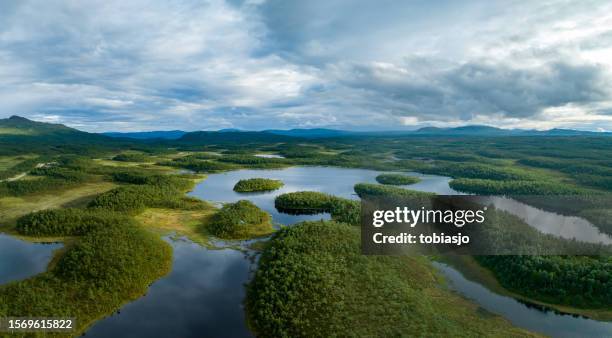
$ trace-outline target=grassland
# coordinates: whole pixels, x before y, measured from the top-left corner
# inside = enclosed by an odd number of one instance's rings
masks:
[[[21,197],[4,197],[0,198],[0,230],[7,231],[11,231],[17,218],[30,212],[52,208],[67,207],[77,207],[85,205],[97,195],[107,191],[117,186],[116,183],[99,181],[101,182],[86,183],[78,187],[62,191],[51,193],[33,195]]]
[[[211,206],[210,209],[200,210],[183,210],[169,209],[151,208],[136,216],[135,219],[142,225],[147,228],[165,235],[168,234],[175,234],[180,236],[184,236],[195,242],[208,247],[210,246],[210,234],[206,231],[206,226],[210,221],[211,216],[217,212],[217,209]]]
[[[205,173],[247,168],[278,168],[296,165],[314,165],[372,169],[384,171],[414,171],[453,177],[456,186],[467,192],[485,191],[496,194],[534,192],[546,194],[567,193],[609,193],[612,189],[609,171],[612,145],[610,139],[593,137],[561,138],[450,138],[381,138],[270,141],[259,139],[236,142],[229,134],[208,135],[205,143],[197,140],[165,141],[161,144],[125,143],[93,137],[87,141],[81,133],[69,139],[67,133],[62,136],[38,139],[0,137],[0,170],[10,177],[28,170],[11,171],[26,158],[19,155],[34,153],[50,158],[39,161],[47,163],[67,155],[95,159],[92,166],[74,169],[93,175],[74,187],[16,197],[0,197],[0,228],[11,230],[15,219],[27,212],[49,208],[71,207],[85,208],[95,196],[132,183],[115,181],[112,175],[120,172],[145,171],[156,174],[167,174],[182,168]],[[441,280],[431,268],[426,258],[410,259],[363,258],[355,256],[353,239],[347,243],[327,241],[317,234],[306,231],[307,235],[291,232],[275,239],[271,245],[288,250],[294,257],[273,256],[270,249],[265,250],[261,275],[274,264],[289,269],[287,280],[271,280],[260,297],[269,296],[277,299],[263,299],[262,307],[250,306],[249,316],[256,331],[263,334],[304,328],[308,332],[338,332],[330,329],[355,329],[358,333],[393,335],[409,330],[427,335],[502,336],[527,334],[510,326],[507,322],[480,310],[473,304],[439,287]],[[217,210],[209,206],[191,209],[177,203],[175,207],[145,206],[133,216],[140,227],[162,233],[175,232],[204,243],[210,238],[205,226]],[[490,271],[472,261],[471,265],[481,276],[481,282],[515,298],[526,299],[523,295],[511,293],[501,287]],[[338,215],[356,215],[357,203],[325,204],[325,211]],[[269,309],[267,301],[289,310],[256,324],[255,316],[267,317],[271,313],[257,314],[258,309]],[[376,304],[383,304],[382,297],[397,297],[411,303],[409,308],[399,300],[385,310],[396,317],[385,318]],[[563,311],[583,314],[595,318],[609,319],[606,311],[579,310],[555,305]],[[113,157],[122,153],[146,153],[146,161],[112,161]],[[362,184],[358,192],[387,194],[395,191]],[[285,159],[264,159],[252,155],[262,153],[281,153]],[[39,176],[29,175],[20,180],[38,180],[47,178],[50,172]],[[338,230],[339,235],[351,237],[356,230]],[[365,327],[374,320],[381,322],[380,332],[376,327]],[[357,292],[362,290],[374,300],[367,302]],[[381,286],[380,291],[369,288],[374,282]],[[399,331],[390,325],[390,319],[398,323]],[[286,271],[269,270],[286,277]],[[355,223],[353,216],[342,222]],[[298,243],[289,237],[300,238],[304,243]],[[82,239],[72,238],[73,244]],[[402,277],[399,281],[392,274]]]
[[[270,235],[274,230],[271,216],[248,200],[241,200],[234,203],[225,204],[218,212],[211,216],[210,220],[205,226],[209,233],[223,239],[238,240],[255,238]]]
[[[37,133],[33,130],[29,130],[16,128],[0,127],[0,135],[4,134],[5,135],[34,135]]]

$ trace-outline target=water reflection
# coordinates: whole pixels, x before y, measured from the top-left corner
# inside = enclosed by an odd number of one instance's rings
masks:
[[[247,330],[242,304],[245,293],[244,284],[248,282],[250,273],[254,266],[244,253],[234,250],[210,250],[188,241],[175,241],[168,239],[174,248],[174,262],[171,274],[153,284],[146,296],[125,306],[119,314],[100,321],[88,331],[87,336],[100,337],[115,336],[146,337],[200,337],[204,336],[245,337],[253,335]],[[300,221],[330,218],[328,214],[306,215],[290,215],[278,212],[274,206],[274,198],[283,193],[307,190],[323,192],[346,198],[357,199],[353,189],[354,185],[361,182],[375,183],[375,178],[380,172],[370,170],[323,167],[294,167],[278,170],[242,170],[209,175],[207,179],[197,185],[189,195],[216,202],[234,202],[241,199],[248,199],[272,215],[276,223],[293,224]],[[457,290],[472,298],[484,308],[508,318],[516,325],[540,332],[563,336],[559,333],[567,332],[567,336],[610,336],[610,324],[548,312],[529,307],[511,298],[496,295],[478,284],[466,280],[453,269],[441,265],[442,270],[453,283]],[[243,194],[234,192],[233,187],[238,180],[258,177],[282,180],[286,184],[283,188],[272,192]],[[405,188],[441,194],[460,194],[447,186],[451,178],[432,175],[412,174],[421,178],[421,182]],[[554,227],[553,220],[548,223]]]
[[[228,249],[218,250],[209,250],[187,240],[176,240],[165,238],[173,246],[173,263],[172,272],[152,285],[146,296],[123,307],[120,312],[97,323],[87,332],[86,337],[179,337],[183,338],[216,337],[252,337],[245,324],[245,316],[242,304],[245,294],[244,284],[248,282],[251,264],[243,252]]]
[[[327,219],[331,217],[327,214],[303,215],[291,215],[277,211],[274,205],[274,198],[281,194],[299,191],[319,191],[350,199],[359,199],[353,190],[354,184],[362,182],[375,182],[375,177],[380,173],[372,170],[335,168],[327,167],[292,167],[287,169],[269,170],[241,170],[209,175],[207,179],[197,185],[190,195],[206,200],[218,202],[233,202],[243,199],[247,199],[272,215],[274,222],[282,224],[293,224],[301,221]],[[233,187],[240,179],[265,178],[283,180],[284,186],[280,189],[275,191],[258,193],[238,193],[233,191]]]
[[[318,191],[350,199],[359,199],[354,190],[354,185],[358,183],[376,183],[375,179],[381,172],[371,170],[324,167],[293,167],[285,169],[269,170],[241,170],[209,175],[207,179],[197,185],[190,195],[206,200],[218,202],[233,202],[243,199],[248,199],[264,210],[271,214],[275,222],[288,225],[307,220],[330,219],[329,214],[301,215],[291,215],[280,212],[274,207],[274,200],[276,196],[289,192],[304,191]],[[234,192],[233,187],[240,179],[265,178],[282,180],[285,185],[280,189],[272,192],[254,193],[247,194]],[[440,194],[459,194],[448,186],[450,178],[432,175],[426,175],[414,173],[409,174],[421,178],[421,182],[406,187],[414,190],[430,192],[436,192]]]
[[[546,211],[533,207],[521,202],[505,197],[492,196],[485,199],[484,203],[492,203],[496,208],[507,212],[517,216],[526,223],[544,233],[567,239],[575,239],[582,242],[612,244],[612,237],[602,232],[595,226],[588,221],[582,218],[571,216],[566,216],[551,212]]]
[[[53,256],[54,251],[62,247],[62,244],[56,243],[34,243],[25,241],[0,233],[0,284],[4,284],[10,282],[24,279],[46,271],[47,267]]]
[[[255,157],[268,158],[285,158],[284,156],[277,154],[256,154]]]
[[[450,287],[478,304],[483,308],[493,313],[499,314],[509,320],[512,324],[533,331],[557,337],[612,337],[612,323],[598,321],[575,315],[563,314],[535,304],[525,304],[513,298],[499,295],[494,293],[478,283],[467,280],[460,272],[445,264],[434,262],[434,266],[439,269],[450,283]]]

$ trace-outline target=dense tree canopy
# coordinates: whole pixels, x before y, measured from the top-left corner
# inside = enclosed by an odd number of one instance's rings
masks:
[[[270,191],[280,189],[284,185],[282,181],[278,180],[269,179],[261,178],[253,178],[247,179],[239,180],[234,187],[233,190],[237,192],[249,192]]]
[[[407,185],[414,184],[420,181],[419,177],[410,176],[402,174],[381,174],[376,177],[376,181],[381,184],[392,185]]]
[[[271,220],[271,216],[267,213],[259,208],[251,202],[246,200],[242,200],[237,202],[224,205],[219,212],[213,215],[208,225],[208,230],[215,236],[226,239],[243,239],[270,234],[273,230]]]

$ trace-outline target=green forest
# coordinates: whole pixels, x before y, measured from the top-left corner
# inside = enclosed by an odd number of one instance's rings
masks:
[[[421,180],[417,177],[400,174],[381,174],[376,177],[376,181],[381,184],[392,185],[408,185],[417,183]]]
[[[272,224],[271,216],[266,212],[259,208],[251,202],[246,200],[240,200],[240,201],[224,205],[219,212],[212,216],[212,218],[207,228],[212,234],[220,238],[227,239],[246,239],[268,235],[274,231]]]
[[[28,279],[0,286],[0,316],[79,316],[78,334],[83,333],[93,322],[112,313],[125,304],[145,294],[150,284],[170,272],[172,253],[157,231],[141,222],[143,215],[164,216],[169,229],[185,234],[197,234],[203,242],[210,236],[231,241],[263,236],[260,264],[247,288],[246,309],[251,328],[260,336],[329,336],[350,328],[358,336],[400,336],[406,332],[418,332],[422,335],[521,336],[529,334],[492,315],[480,313],[476,305],[446,290],[429,257],[364,257],[359,252],[360,197],[429,198],[434,195],[398,186],[418,183],[412,172],[450,177],[449,187],[464,193],[508,196],[563,215],[584,217],[602,232],[611,234],[610,210],[612,138],[589,136],[456,137],[440,136],[375,136],[316,138],[309,139],[256,132],[194,132],[175,140],[140,140],[108,137],[28,120],[11,123],[10,128],[24,127],[37,133],[0,135],[0,231],[34,241],[55,240],[64,242],[65,248],[57,252],[47,271]],[[275,231],[270,215],[247,200],[225,204],[219,208],[186,194],[207,175],[241,169],[275,169],[297,166],[321,166],[370,169],[382,172],[373,183],[356,183],[354,200],[314,191],[300,191],[278,195],[274,202],[276,210],[291,214],[330,214],[332,221],[303,223]],[[474,259],[506,290],[527,299],[574,311],[593,310],[612,313],[612,262],[609,256],[534,255],[530,256],[479,256]],[[546,237],[518,222],[516,227],[495,228],[488,234],[523,242],[528,250],[536,238],[555,248],[573,244]],[[236,182],[228,190],[277,194],[283,181],[257,178]],[[554,203],[530,198],[534,196],[551,196],[567,203]],[[413,318],[440,318],[427,326]],[[281,154],[284,158],[267,158],[254,156],[261,153]],[[374,320],[381,325],[364,325]]]
[[[255,192],[270,191],[280,189],[284,184],[282,181],[278,180],[259,178],[252,178],[250,179],[244,179],[237,182],[234,187],[233,190],[237,192]]]

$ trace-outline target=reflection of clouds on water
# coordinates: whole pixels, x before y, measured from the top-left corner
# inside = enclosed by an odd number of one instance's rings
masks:
[[[172,240],[167,238],[174,250],[172,272],[152,285],[146,296],[126,305],[120,312],[97,323],[87,333],[87,337],[107,337],[118,336],[143,337],[173,337],[194,338],[203,336],[218,337],[252,337],[246,326],[242,304],[245,295],[244,284],[248,282],[251,263],[241,251],[227,249],[210,250],[187,240]]]
[[[496,208],[512,214],[522,219],[526,223],[544,233],[567,239],[575,239],[579,241],[594,243],[612,244],[612,238],[608,235],[600,232],[598,228],[586,220],[578,217],[560,215],[555,213],[542,210],[512,199],[504,197],[488,197],[486,202],[494,204]]]
[[[276,196],[286,193],[301,191],[319,191],[346,198],[358,199],[354,192],[354,185],[362,182],[375,183],[375,177],[381,172],[361,169],[350,169],[326,167],[293,167],[285,169],[269,170],[241,170],[209,175],[207,179],[197,185],[190,195],[207,200],[225,202],[233,202],[243,199],[247,199],[272,215],[274,222],[282,224],[292,224],[302,221],[311,220],[330,219],[329,214],[304,215],[290,215],[277,211],[274,205],[274,200]],[[240,179],[261,178],[278,179],[283,181],[284,186],[277,190],[269,192],[248,194],[234,192],[233,187]]]
[[[33,243],[17,239],[0,233],[0,284],[4,284],[12,281],[21,280],[46,271],[48,263],[52,260],[54,250],[62,248],[62,244],[55,243],[51,244],[47,243]]]
[[[257,154],[253,156],[264,158],[285,158],[284,156],[277,154]]]
[[[245,295],[244,284],[248,282],[253,265],[246,253],[235,250],[210,250],[186,240],[169,240],[174,249],[173,271],[169,275],[154,283],[146,296],[125,306],[119,314],[100,321],[87,333],[88,337],[124,336],[139,337],[161,336],[190,338],[203,336],[244,337],[253,336],[246,327],[242,302]],[[278,212],[274,206],[274,198],[283,193],[308,190],[323,192],[346,198],[358,199],[353,190],[354,185],[361,182],[376,183],[375,178],[380,172],[370,170],[324,167],[293,167],[279,170],[242,170],[208,175],[207,179],[199,183],[189,195],[215,202],[234,202],[241,199],[248,199],[272,215],[276,223],[291,224],[305,220],[329,219],[329,214],[307,215],[289,215]],[[587,337],[592,333],[611,332],[606,323],[557,315],[553,313],[537,315],[538,311],[507,297],[495,295],[476,283],[469,282],[461,284],[467,295],[492,312],[499,307],[500,313],[517,325],[547,333],[552,327],[575,336]],[[281,179],[285,185],[280,189],[272,192],[241,194],[233,191],[233,187],[239,179],[258,178]],[[413,174],[423,179],[418,183],[404,188],[441,194],[460,194],[447,186],[451,178],[432,175]],[[244,248],[248,245],[243,242],[241,246]]]
[[[527,329],[556,337],[607,337],[612,336],[612,323],[597,321],[574,315],[564,314],[538,306],[528,305],[510,297],[498,295],[478,283],[467,280],[461,273],[445,264],[434,262],[434,266],[450,281],[450,287],[475,302],[488,311],[498,314],[506,318],[513,324]]]

